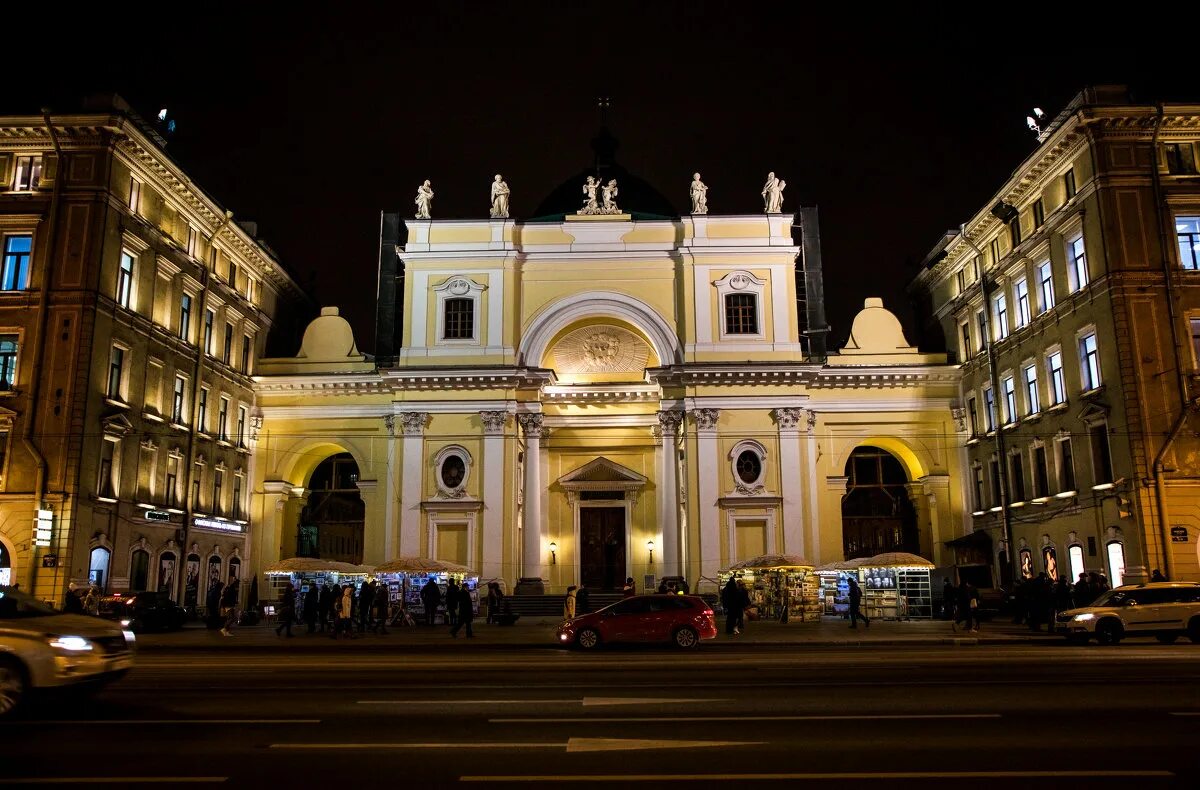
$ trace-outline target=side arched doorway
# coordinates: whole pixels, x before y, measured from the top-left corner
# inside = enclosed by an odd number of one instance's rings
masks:
[[[0,541],[0,586],[8,586],[12,584],[15,579],[13,577],[12,560],[7,547],[3,541]]]
[[[340,453],[324,459],[313,472],[307,487],[309,493],[298,524],[295,557],[313,557],[360,564],[363,558],[365,507],[358,488],[359,468],[351,453]]]
[[[893,551],[920,553],[916,511],[908,495],[908,476],[901,462],[889,452],[880,448],[863,446],[855,449],[848,459],[844,473],[848,480],[847,491],[842,501],[843,545],[845,559],[855,559]]]

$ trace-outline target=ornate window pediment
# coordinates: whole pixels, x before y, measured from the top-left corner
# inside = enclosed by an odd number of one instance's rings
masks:
[[[732,271],[713,283],[718,295],[717,311],[719,318],[720,335],[722,340],[765,340],[765,317],[763,308],[768,282],[747,271]]]

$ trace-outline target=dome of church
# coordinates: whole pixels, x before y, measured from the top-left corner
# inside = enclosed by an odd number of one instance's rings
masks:
[[[845,347],[841,348],[841,354],[892,354],[906,352],[915,352],[915,348],[909,345],[904,335],[902,325],[896,316],[884,307],[882,299],[875,297],[865,299],[864,307],[854,318],[849,339]]]
[[[584,203],[582,188],[588,176],[598,177],[601,183],[616,178],[619,189],[617,203],[622,210],[640,219],[668,218],[679,216],[679,211],[661,192],[644,180],[631,173],[615,161],[615,154],[620,142],[605,128],[601,128],[599,134],[590,142],[596,157],[593,166],[584,169],[555,188],[539,204],[533,214],[533,220],[558,221],[563,215],[576,213]]]
[[[319,317],[310,322],[304,333],[298,357],[313,361],[339,361],[359,356],[351,326],[346,319],[342,318],[337,307],[323,307]]]

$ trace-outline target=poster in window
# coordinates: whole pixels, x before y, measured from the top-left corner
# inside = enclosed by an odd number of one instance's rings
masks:
[[[1030,550],[1022,550],[1019,554],[1020,558],[1021,572],[1021,577],[1024,579],[1030,579],[1033,577],[1032,564],[1032,556]]]
[[[175,555],[165,553],[160,556],[159,580],[158,591],[169,595],[174,588],[174,578],[176,567],[176,560]]]
[[[198,593],[200,566],[200,558],[196,555],[189,555],[185,564],[185,602],[184,604],[186,608],[195,608],[198,602]]]

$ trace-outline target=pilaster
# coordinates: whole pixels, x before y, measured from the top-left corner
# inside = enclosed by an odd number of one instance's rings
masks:
[[[421,542],[420,530],[422,490],[424,467],[423,435],[429,416],[426,412],[405,412],[400,415],[403,433],[403,444],[401,478],[400,527],[399,554],[404,555],[419,555]]]
[[[772,410],[771,415],[778,427],[780,453],[779,462],[782,501],[783,539],[782,552],[807,557],[804,535],[804,521],[803,500],[801,494],[806,468],[801,459],[801,424],[805,414],[801,408],[779,408]]]
[[[700,547],[700,574],[710,580],[707,584],[714,584],[720,569],[719,526],[719,465],[718,430],[719,409],[694,409],[691,414],[697,432],[698,500]],[[698,578],[696,582],[697,589],[703,580]]]
[[[505,465],[504,461],[505,431],[509,416],[506,411],[481,411],[480,416],[482,425],[484,446],[482,470],[483,518],[482,557],[480,570],[484,579],[504,578],[503,551],[503,519],[505,503],[504,486]]]

